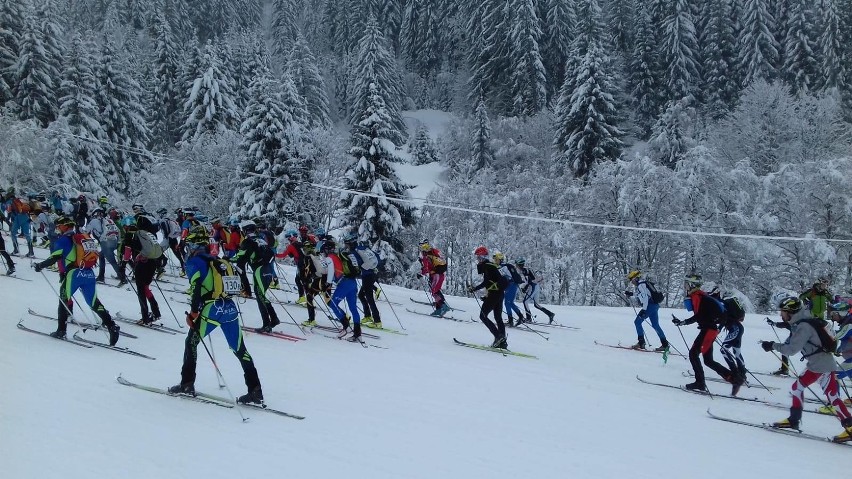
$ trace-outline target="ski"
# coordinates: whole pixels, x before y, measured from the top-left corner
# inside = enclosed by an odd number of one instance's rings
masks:
[[[752,385],[747,381],[743,385],[750,388],[754,387],[760,389],[778,390],[780,388],[769,386],[758,386]],[[731,384],[726,381],[720,378],[714,378],[710,377],[705,379],[706,381],[715,382],[725,384]],[[692,374],[692,371],[683,371],[682,374],[685,377],[690,378],[694,378],[694,374]]]
[[[839,442],[835,441],[830,437],[821,436],[802,432],[801,430],[795,429],[783,429],[774,427],[770,424],[745,421],[717,415],[711,412],[708,407],[707,413],[709,417],[717,420],[756,428],[793,437],[797,437],[845,446],[852,446],[852,442]]]
[[[298,342],[307,339],[307,338],[291,335],[275,331],[272,331],[268,333],[264,332],[257,331],[257,328],[253,328],[245,326],[241,326],[241,330],[252,333],[264,336],[267,336],[279,339],[286,340],[293,342]]]
[[[711,393],[707,390],[700,391],[687,389],[683,386],[673,385],[648,381],[643,379],[637,375],[636,378],[641,382],[647,384],[681,390],[681,391],[698,395],[708,396],[714,398],[724,398],[746,402],[759,403],[773,408],[785,410],[789,410],[789,404],[782,404],[761,399],[755,397],[749,398],[717,393]],[[818,410],[803,409],[803,412],[819,414]]]
[[[122,316],[120,312],[116,312],[113,316],[114,320],[161,332],[168,334],[174,335],[183,332],[176,329],[164,326],[160,324],[145,324],[140,321],[142,320],[135,320],[127,318]]]
[[[371,347],[379,349],[390,349],[390,348],[373,344],[371,343],[366,343],[363,338],[363,332],[362,337],[357,340],[353,340],[351,336],[345,337],[341,337],[334,335],[326,334],[325,330],[314,331],[312,327],[311,329],[312,334],[330,339],[355,343],[355,342],[359,343],[362,347],[366,348]]]
[[[108,344],[86,339],[79,336],[79,332],[75,332],[73,336],[74,340],[95,346],[101,347],[107,349],[151,360],[155,360],[156,358],[134,351],[124,347],[112,346]]]
[[[69,317],[67,323],[72,324],[84,329],[97,331],[103,329],[103,325],[95,324],[94,323],[80,322],[76,321],[73,317]],[[28,309],[28,313],[33,316],[58,322],[57,318],[50,316],[41,314],[36,312],[31,309]],[[138,339],[138,336],[121,331],[119,333],[120,336],[134,339]]]
[[[10,274],[3,274],[5,275],[0,275],[0,277],[8,278],[23,281],[32,282],[32,280],[30,279],[22,278],[15,275],[17,274],[8,275]]]
[[[426,305],[434,307],[434,303],[432,302],[423,301],[412,299],[414,298],[408,298],[413,302],[419,304]],[[464,310],[452,307],[449,307],[450,310],[462,312],[467,312]]]
[[[657,351],[653,349],[636,349],[630,346],[625,346],[620,344],[614,345],[603,343],[596,341],[595,342],[596,345],[618,349],[641,352],[663,354],[665,351]],[[678,356],[683,357],[682,355],[677,353],[670,350],[668,354],[671,356]]]
[[[385,332],[398,335],[407,336],[408,333],[385,327],[384,324],[378,328],[373,325],[376,323],[361,323],[362,327],[368,328],[377,331]]]
[[[454,343],[460,346],[503,354],[505,356],[510,355],[527,358],[534,359],[538,359],[536,356],[528,354],[522,353],[517,352],[506,349],[498,348],[493,348],[493,347],[463,342],[453,338]]]
[[[577,331],[581,330],[581,328],[559,324],[560,323],[552,323],[530,322],[529,324],[546,327],[551,327]],[[526,322],[521,324],[527,324]]]
[[[543,335],[549,335],[550,333],[548,332],[537,330],[526,325],[526,323],[522,323],[520,326],[516,325],[517,326],[509,326],[507,322],[505,327],[510,328],[514,331],[529,332],[537,333]]]
[[[226,408],[234,408],[234,403],[228,399],[196,392],[195,396],[183,394],[174,394],[170,393],[165,389],[142,385],[141,385],[128,381],[120,375],[116,379],[119,384],[150,392],[183,399],[210,404]]]
[[[311,330],[315,329],[337,333],[339,334],[341,331],[341,329],[333,327],[320,325],[311,326]],[[366,333],[362,331],[362,336],[373,339],[381,339],[380,336],[374,334]]]
[[[49,333],[47,333],[29,328],[23,325],[23,318],[17,324],[18,329],[24,331],[33,333],[48,337],[52,339],[57,340],[57,338],[52,337]],[[71,344],[86,348],[92,348],[93,346],[65,338],[67,339],[58,339],[60,341]]]
[[[429,313],[425,313],[416,311],[406,308],[407,312],[424,316],[441,319],[444,319],[457,322],[467,323],[471,321],[461,319],[450,316],[435,316]]]

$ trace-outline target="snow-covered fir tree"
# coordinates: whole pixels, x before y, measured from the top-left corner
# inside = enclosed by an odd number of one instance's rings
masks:
[[[18,0],[0,0],[0,107],[3,107],[6,103],[14,98],[15,93],[13,89],[18,78],[13,67],[18,60],[20,49],[21,35],[25,28],[24,4]]]
[[[481,95],[485,96],[497,111],[507,113],[511,111],[513,100],[506,87],[510,82],[512,42],[510,33],[511,19],[514,14],[510,8],[510,2],[501,0],[484,0],[477,5],[475,13],[471,16],[468,30],[473,38],[470,52],[471,76],[469,80],[470,94],[469,98],[474,101]]]
[[[339,204],[342,224],[358,235],[360,240],[367,241],[384,256],[386,262],[384,270],[386,275],[392,276],[402,273],[409,261],[401,236],[402,230],[414,224],[414,207],[406,202],[394,201],[394,199],[408,199],[410,186],[402,183],[392,165],[399,162],[392,139],[401,135],[395,130],[380,88],[375,84],[369,84],[368,102],[352,129],[350,154],[352,158],[347,168],[344,180],[344,187],[347,191],[341,193]]]
[[[178,84],[178,57],[177,46],[170,23],[163,13],[157,13],[152,20],[154,34],[153,83],[155,91],[150,113],[151,137],[155,144],[164,147],[171,147],[181,138],[179,134],[181,105],[184,92],[182,86]]]
[[[576,178],[586,178],[596,163],[614,160],[620,155],[622,147],[622,133],[615,123],[616,111],[613,93],[615,89],[611,71],[612,67],[607,60],[606,54],[594,38],[587,45],[586,53],[577,66],[576,70],[567,74],[573,81],[567,79],[559,96],[555,113],[556,119],[556,132],[553,144],[555,160],[563,164],[563,170],[571,172]]]
[[[546,77],[548,81],[548,98],[552,100],[556,95],[560,86],[564,81],[566,60],[569,53],[573,39],[573,33],[577,23],[573,0],[569,1],[563,0],[547,0],[546,7],[546,15],[542,24],[543,35],[544,39],[543,43],[542,56],[546,71]]]
[[[422,165],[432,163],[438,161],[438,155],[437,148],[427,129],[421,126],[417,129],[410,149],[411,151],[412,163],[415,165]]]
[[[50,165],[50,187],[71,195],[83,189],[84,185],[81,177],[87,173],[80,168],[78,155],[79,147],[68,124],[68,120],[61,116],[49,126],[48,133],[51,140],[52,153]]]
[[[682,98],[691,97],[695,92],[698,81],[698,68],[696,60],[698,49],[696,34],[690,3],[686,0],[673,0],[671,12],[664,22],[664,56],[668,73],[666,80],[669,101],[677,101]]]
[[[134,189],[151,158],[147,148],[150,138],[150,133],[144,116],[145,112],[139,95],[141,88],[130,72],[130,66],[126,59],[117,51],[112,39],[107,34],[102,43],[101,62],[98,72],[99,88],[97,97],[100,110],[100,117],[106,140],[112,145],[111,159],[118,175],[112,188],[123,193],[128,193]]]
[[[491,127],[487,107],[483,98],[479,98],[474,115],[474,126],[471,145],[471,163],[474,170],[480,170],[493,165],[494,157],[490,143],[491,137]]]
[[[79,33],[75,32],[65,58],[60,89],[59,110],[60,115],[67,123],[67,128],[74,135],[66,143],[71,151],[63,155],[74,158],[80,185],[72,185],[80,190],[96,194],[100,192],[115,193],[113,186],[116,179],[116,170],[110,159],[110,152],[104,142],[105,135],[96,98],[99,87],[95,73],[93,59],[95,47]],[[91,31],[87,37],[91,39]]]
[[[400,78],[396,65],[387,48],[386,41],[374,17],[370,17],[367,22],[365,31],[359,43],[358,55],[354,65],[351,90],[352,96],[350,123],[354,125],[361,121],[363,113],[372,106],[374,90],[378,91],[384,105],[383,108],[392,128],[386,131],[391,136],[385,137],[399,146],[403,143],[406,130],[400,115],[403,95]]]
[[[408,0],[403,11],[400,29],[400,48],[409,69],[424,78],[429,77],[436,73],[445,52],[441,51],[442,44],[440,36],[443,30],[440,25],[439,13],[435,7],[434,0]]]
[[[848,89],[847,78],[849,73],[847,69],[848,59],[852,54],[843,45],[842,25],[836,0],[824,0],[822,14],[823,31],[819,38],[819,46],[820,56],[822,60],[821,67],[817,72],[821,74],[817,81],[817,87],[824,89],[838,88],[841,92]]]
[[[308,46],[307,41],[299,31],[287,58],[286,70],[292,78],[297,91],[304,101],[308,116],[308,122],[304,125],[309,128],[328,128],[332,123],[329,114],[329,103],[327,95],[325,81],[319,71],[316,59]]]
[[[193,141],[205,133],[210,132],[214,133],[236,128],[240,116],[236,109],[233,93],[230,86],[231,79],[227,77],[221,64],[217,47],[212,42],[208,42],[205,47],[196,70],[200,72],[200,76],[194,79],[187,94],[187,98],[183,106],[183,115],[185,119],[182,128],[181,142]]]
[[[635,121],[641,132],[644,139],[648,136],[664,101],[661,83],[662,79],[657,74],[662,71],[659,65],[662,60],[655,42],[655,35],[652,29],[650,9],[646,6],[640,5],[636,11],[636,20],[635,41],[630,81],[632,85],[632,97],[635,110]]]
[[[540,52],[539,44],[542,34],[537,15],[534,0],[516,0],[517,18],[510,32],[512,44],[511,58],[512,70],[510,76],[512,100],[512,114],[523,117],[535,115],[546,107],[547,95],[547,82],[545,69]]]
[[[737,47],[734,28],[731,24],[731,10],[729,0],[706,0],[703,12],[705,20],[702,50],[703,75],[702,79],[701,96],[706,109],[712,117],[719,118],[726,113],[736,100],[739,90],[739,83],[736,65]]]
[[[691,149],[696,146],[694,135],[696,110],[691,106],[689,98],[682,98],[681,100],[670,103],[665,111],[654,126],[649,144],[653,158],[665,166],[674,169],[679,161],[683,160]]]
[[[375,9],[377,19],[379,19],[382,30],[391,46],[392,53],[397,54],[400,52],[400,38],[403,20],[403,12],[408,3],[404,0],[374,0],[376,3]],[[446,12],[444,8],[434,8],[434,13]]]
[[[782,68],[782,74],[784,78],[791,87],[794,93],[803,90],[807,91],[812,90],[817,79],[817,63],[814,52],[815,40],[810,37],[812,31],[805,6],[801,0],[792,0],[785,39],[783,46],[784,50],[784,62]]]
[[[44,34],[58,33],[49,29],[45,31],[41,27],[34,11],[30,11],[27,15],[21,37],[19,54],[16,61],[12,67],[15,74],[12,88],[15,93],[15,102],[21,119],[35,119],[43,128],[56,118],[57,109],[56,88],[55,82],[59,75],[58,65],[53,63],[58,57],[49,53],[48,43],[56,44],[60,40],[53,38],[45,38]]]
[[[239,129],[244,138],[243,146],[246,151],[246,158],[242,168],[244,174],[235,193],[235,201],[231,211],[243,218],[263,217],[271,226],[282,226],[289,220],[293,220],[298,207],[293,201],[292,194],[295,184],[291,177],[292,171],[287,162],[298,155],[298,143],[300,135],[300,127],[294,119],[292,106],[287,104],[282,97],[280,83],[274,80],[268,70],[261,70],[251,85],[251,99],[244,113],[245,119]]]
[[[744,0],[743,9],[743,29],[740,39],[739,66],[743,73],[743,86],[749,85],[757,79],[762,78],[771,81],[777,74],[775,66],[778,56],[778,45],[771,31],[773,24],[773,18],[767,6],[767,0]]]
[[[296,0],[274,0],[272,4],[272,14],[271,35],[273,47],[273,52],[280,58],[285,58],[290,51],[299,31],[299,27],[297,22],[299,2]]]

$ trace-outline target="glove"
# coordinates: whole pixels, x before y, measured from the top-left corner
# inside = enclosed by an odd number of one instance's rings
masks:
[[[774,326],[774,322],[769,318],[765,318],[766,323],[770,325],[770,326]]]
[[[648,316],[647,312],[643,309],[638,312],[638,317],[642,319],[644,319],[648,318]]]
[[[467,288],[467,292],[472,294],[473,293],[477,290],[472,286],[470,286]]]
[[[762,340],[761,345],[764,350],[764,351],[769,352],[773,350],[774,342],[772,341],[763,341]]]
[[[624,295],[628,297],[632,297],[634,293],[630,291],[624,291]]]
[[[525,287],[521,289],[521,292],[525,294],[526,294],[528,289],[525,285]]]
[[[190,328],[191,329],[195,329],[195,322],[198,317],[199,317],[199,313],[197,312],[189,312],[187,313],[186,314],[186,323]]]
[[[34,263],[32,267],[37,272],[42,272],[40,271],[44,268],[43,267],[41,263]]]
[[[683,324],[683,321],[675,317],[673,317],[672,322],[675,325],[679,327]]]

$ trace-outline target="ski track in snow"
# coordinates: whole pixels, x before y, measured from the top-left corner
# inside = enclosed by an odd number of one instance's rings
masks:
[[[121,323],[121,327],[140,339],[121,338],[118,344],[158,358],[152,361],[99,348],[77,348],[16,329],[17,320],[40,331],[53,331],[56,323],[27,315],[27,308],[54,315],[58,304],[49,286],[20,259],[18,271],[32,283],[0,278],[0,301],[6,314],[0,333],[4,349],[0,359],[0,375],[5,383],[0,394],[0,458],[6,478],[90,479],[93,472],[121,478],[216,478],[285,476],[289,478],[569,478],[614,477],[653,478],[674,473],[692,478],[745,477],[801,478],[801,470],[823,477],[839,476],[849,458],[847,449],[708,419],[705,410],[746,420],[771,421],[785,417],[784,410],[699,396],[639,383],[634,376],[671,384],[684,384],[688,361],[673,356],[665,366],[660,356],[600,347],[593,342],[629,343],[635,334],[630,308],[553,307],[560,323],[582,327],[582,331],[550,331],[551,341],[509,330],[510,348],[539,357],[531,360],[455,346],[451,338],[478,344],[490,343],[490,335],[482,324],[451,322],[408,313],[395,306],[409,336],[379,333],[382,340],[367,340],[390,349],[371,348],[311,335],[299,344],[255,335],[243,336],[257,366],[269,406],[307,417],[301,422],[247,409],[248,423],[242,423],[237,411],[153,394],[121,386],[114,379],[120,373],[135,383],[163,387],[178,383],[185,336],[172,336]],[[767,372],[777,367],[775,357],[760,350],[756,340],[775,338],[761,316],[749,315],[743,353],[750,369]],[[232,392],[244,394],[242,372],[219,331],[212,333],[213,351]],[[133,292],[99,286],[98,295],[110,311],[136,316],[139,308]],[[214,370],[202,347],[199,351],[197,390],[221,395]],[[744,389],[741,396],[769,398],[787,404],[790,380],[760,376],[762,382],[783,388],[771,395],[763,389]],[[841,430],[835,418],[807,415],[802,425],[807,432],[832,436]],[[419,292],[388,286],[383,289],[391,299],[425,312],[429,308],[408,301]],[[261,325],[255,301],[240,304],[247,326]],[[473,298],[450,298],[451,303],[473,314],[477,309]],[[288,316],[276,305],[283,323],[277,330],[300,335]],[[685,346],[672,325],[663,320],[670,341],[683,352]],[[400,329],[387,303],[380,303],[385,324]],[[303,307],[285,307],[299,322],[307,318]],[[156,288],[167,326],[177,327]],[[727,386],[710,382],[711,391],[727,392]],[[697,330],[685,326],[683,332],[690,342]],[[171,303],[181,322],[184,305]],[[84,336],[104,340],[100,332],[87,331]],[[684,312],[663,310],[663,318]],[[57,274],[45,272],[56,283]],[[293,270],[285,266],[290,281]]]

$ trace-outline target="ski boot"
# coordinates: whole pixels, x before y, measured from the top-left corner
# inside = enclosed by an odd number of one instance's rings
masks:
[[[295,302],[300,305],[305,305],[307,302],[306,297],[304,296],[300,296]]]
[[[54,338],[63,340],[66,339],[66,331],[64,330],[56,330],[48,335]]]
[[[835,408],[833,406],[829,405],[825,405],[818,408],[818,412],[821,414],[829,415],[833,415],[832,416],[836,414]]]
[[[260,386],[257,386],[245,395],[241,396],[237,399],[237,403],[251,405],[262,407],[265,407],[263,395],[262,391]]]
[[[639,337],[637,343],[631,346],[632,349],[639,350],[645,350],[646,346],[645,342],[644,337]]]
[[[369,327],[370,324],[374,322],[372,317],[370,316],[365,316],[361,319],[361,323],[366,326]]]
[[[281,323],[279,319],[276,317],[272,317],[270,320],[270,322],[269,327],[270,331]]]
[[[505,336],[502,336],[495,339],[491,346],[492,348],[501,349],[508,349],[508,347],[507,340]]]
[[[344,318],[340,320],[342,327],[342,329],[338,335],[338,339],[342,339],[352,331],[350,327],[350,322],[348,316],[344,316]]]
[[[514,321],[513,317],[510,316],[506,319],[508,319],[506,326],[511,328],[515,327]]]
[[[697,382],[690,383],[686,385],[685,386],[686,389],[692,391],[706,391],[706,386],[704,382],[700,382],[696,381]]]
[[[107,329],[109,333],[109,345],[114,346],[118,341],[120,334],[120,327],[114,322],[111,324],[107,325]]]
[[[316,326],[316,321],[314,320],[309,320],[311,319],[304,321],[301,324],[301,326],[306,327],[312,327]]]
[[[771,375],[776,376],[789,376],[789,372],[787,367],[782,366],[782,367],[775,371],[771,373]]]
[[[771,423],[771,427],[779,429],[793,429],[798,430],[799,426],[798,422],[791,421],[788,417],[779,421]]]
[[[169,394],[176,395],[181,395],[194,396],[196,395],[193,383],[185,384],[182,383],[177,385],[169,387],[167,390]]]
[[[272,327],[268,325],[264,325],[260,327],[255,329],[255,332],[262,334],[267,334],[272,332]]]
[[[11,276],[15,274],[16,270],[15,269],[14,264],[10,266],[9,266],[6,274],[7,276]]]
[[[96,280],[96,282],[102,284],[106,284],[105,281],[104,277],[97,277]]]
[[[661,346],[658,347],[654,349],[654,351],[659,352],[664,352],[669,350],[670,346],[667,340],[662,338],[661,342],[662,342]]]
[[[274,280],[270,283],[269,288],[272,289],[280,289],[280,285],[278,281],[276,280]]]
[[[355,323],[353,329],[353,334],[351,337],[347,338],[346,339],[351,342],[360,342],[361,340],[361,326],[359,323]]]
[[[549,324],[553,324],[555,315],[554,313],[550,312],[548,315],[549,320],[548,323]]]
[[[165,277],[166,272],[164,268],[160,268],[158,269],[157,269],[155,277],[156,280],[161,280],[164,275]]]
[[[732,374],[730,377],[729,381],[732,385],[731,396],[736,396],[745,382],[745,378],[741,376]]]
[[[847,418],[840,422],[844,428],[844,431],[831,439],[835,442],[842,443],[852,440],[852,418]]]
[[[450,311],[450,307],[445,303],[443,303],[439,309],[440,313],[441,317],[442,316],[448,312]]]

